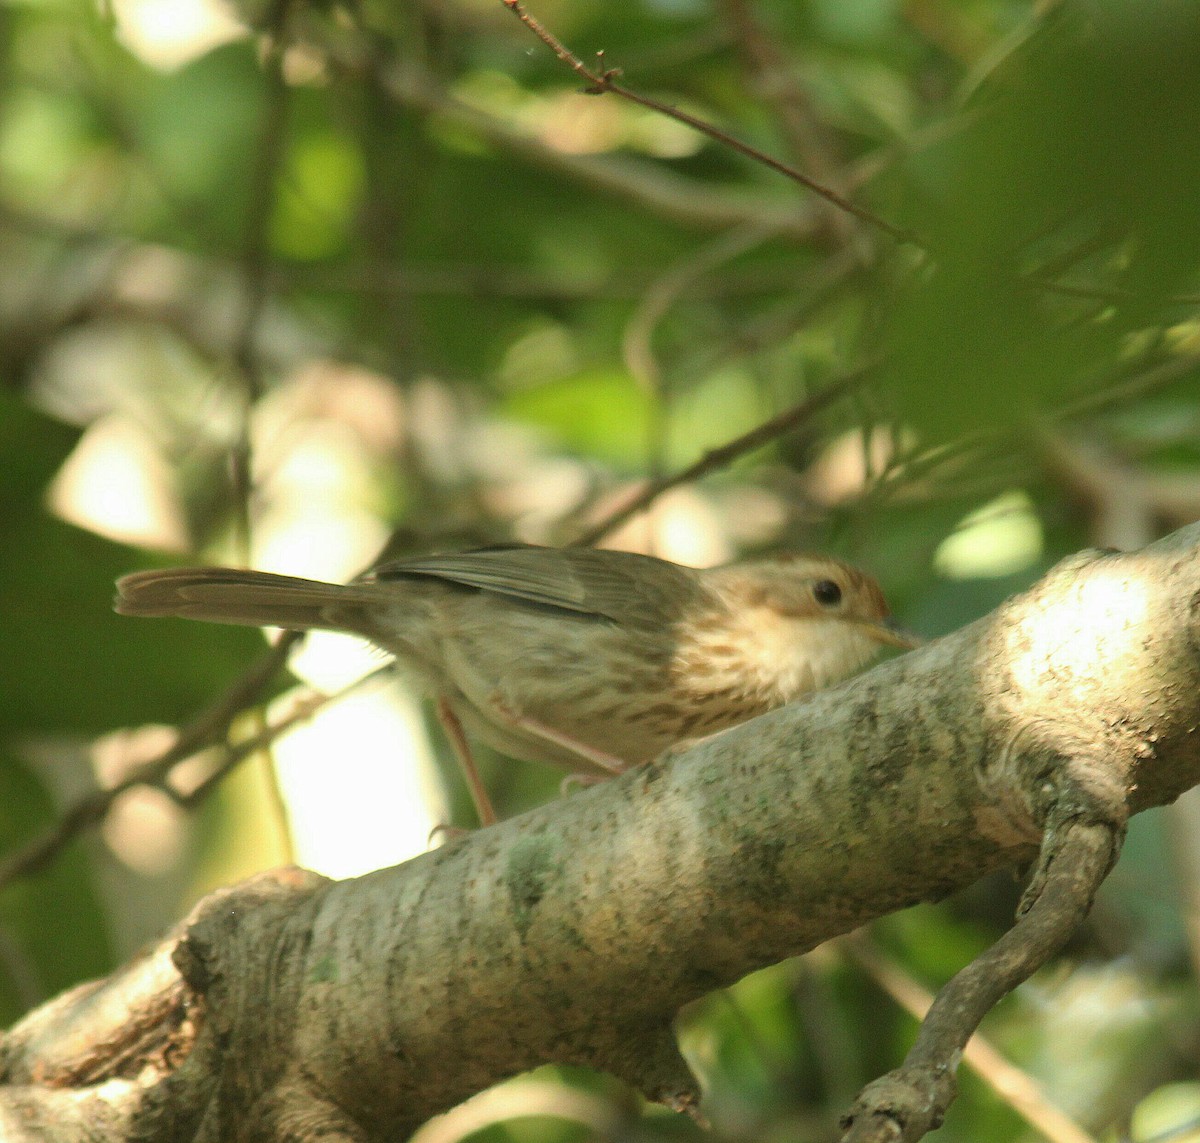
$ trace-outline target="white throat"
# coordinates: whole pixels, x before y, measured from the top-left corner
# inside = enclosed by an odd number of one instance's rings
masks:
[[[757,697],[774,706],[841,681],[873,660],[881,645],[853,623],[835,618],[785,618],[764,609],[750,608],[737,613],[735,624],[718,632],[699,632],[678,650],[677,662],[681,668],[705,663],[708,669],[697,673],[706,680],[705,690],[716,692],[735,685],[747,695]]]

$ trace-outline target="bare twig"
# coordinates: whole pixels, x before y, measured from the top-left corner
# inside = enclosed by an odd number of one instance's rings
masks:
[[[198,783],[190,789],[180,790],[164,781],[163,786],[174,800],[184,808],[195,807],[239,763],[256,752],[270,747],[283,733],[302,722],[306,721],[331,702],[339,700],[385,673],[390,666],[378,668],[333,694],[307,689],[295,696],[291,710],[272,724],[263,723],[258,731],[248,738],[227,746],[218,764]]]
[[[535,136],[447,93],[430,74],[412,67],[391,69],[383,78],[390,96],[401,106],[444,117],[515,157],[602,193],[613,195],[681,226],[716,230],[747,223],[778,226],[787,237],[799,241],[810,241],[816,228],[815,210],[806,202],[779,201],[755,190],[729,190],[680,176],[658,165],[605,156],[570,153],[548,145]],[[354,66],[349,61],[341,63],[345,69]]]
[[[273,723],[262,722],[259,730],[248,738],[225,745],[218,763],[195,785],[183,790],[173,784],[169,771],[192,755],[180,755],[179,741],[161,756],[139,767],[114,786],[90,794],[65,813],[53,829],[15,854],[0,869],[0,889],[18,876],[31,873],[42,867],[85,828],[102,821],[117,798],[132,787],[146,785],[160,789],[182,808],[195,808],[230,771],[247,758],[268,748],[290,729],[309,719],[321,709],[377,677],[390,668],[381,667],[332,695],[306,689],[296,697],[291,710]]]
[[[964,1048],[963,1059],[987,1084],[1037,1131],[1053,1143],[1096,1143],[1094,1137],[1047,1099],[1040,1086],[1034,1078],[1005,1058],[984,1036],[976,1033]],[[864,933],[837,941],[836,946],[848,955],[881,988],[901,1007],[918,1020],[923,1020],[933,1003],[933,996],[897,964],[885,956]]]
[[[1168,387],[1200,368],[1200,355],[1191,353],[1178,356],[1142,369],[1130,376],[1127,369],[1107,382],[1103,379],[1090,386],[1085,394],[1068,402],[1056,411],[1060,418],[1079,417],[1103,411]]]
[[[901,1067],[868,1085],[843,1120],[843,1143],[912,1143],[939,1125],[956,1092],[956,1067],[965,1047],[985,1015],[999,1000],[1049,960],[1075,932],[1120,849],[1121,831],[1119,824],[1076,818],[1046,832],[1040,864],[1026,899],[1031,902],[1012,927],[993,946],[956,975],[937,994],[919,1030],[916,1041]]]
[[[703,454],[696,462],[672,475],[647,483],[627,502],[574,540],[571,546],[591,546],[650,505],[670,489],[695,481],[728,465],[738,458],[783,436],[804,424],[828,406],[860,386],[874,367],[873,362],[847,373],[804,400],[738,437]]]
[[[19,877],[31,874],[45,867],[79,834],[102,820],[115,800],[128,789],[140,785],[162,786],[167,776],[177,764],[223,739],[235,719],[248,708],[259,702],[266,688],[281,668],[298,637],[297,633],[286,633],[213,704],[182,729],[174,743],[157,757],[140,766],[112,787],[90,792],[61,814],[57,822],[42,835],[28,842],[0,864],[0,890]]]
[[[589,82],[585,90],[589,94],[611,93],[676,120],[800,184],[841,209],[880,230],[899,242],[922,245],[912,232],[897,226],[847,199],[830,188],[700,118],[628,88],[616,81],[620,69],[604,67],[603,53],[598,53],[599,70],[590,69],[543,25],[527,12],[520,0],[501,0],[506,7],[579,76]]]

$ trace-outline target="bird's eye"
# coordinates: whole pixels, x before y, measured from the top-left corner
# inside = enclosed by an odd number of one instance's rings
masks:
[[[835,582],[831,580],[820,580],[814,584],[812,590],[815,600],[824,607],[833,607],[838,605],[842,600],[843,593],[841,587]]]

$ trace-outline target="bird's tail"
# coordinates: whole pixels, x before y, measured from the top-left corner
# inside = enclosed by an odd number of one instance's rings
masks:
[[[365,585],[341,585],[263,572],[215,567],[152,570],[130,574],[118,580],[114,608],[119,614],[146,617],[181,617],[213,622],[303,630],[316,628],[362,632],[372,603],[378,606],[380,587]]]

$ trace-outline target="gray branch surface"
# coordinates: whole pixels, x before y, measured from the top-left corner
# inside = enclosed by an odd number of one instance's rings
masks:
[[[1117,847],[1127,814],[1171,801],[1200,778],[1200,525],[1134,554],[1080,553],[986,618],[837,688],[391,869],[336,884],[299,871],[281,871],[214,894],[163,945],[110,979],[73,991],[30,1014],[0,1042],[0,1125],[21,1125],[5,1139],[390,1140],[501,1078],[549,1061],[584,1064],[616,1074],[655,1098],[682,1105],[695,1093],[670,1034],[676,1012],[703,994],[890,911],[943,896],[994,870],[1039,860],[1025,929],[1042,933],[1026,948],[1019,921],[1003,951],[1017,981],[1056,949],[1062,930],[1077,923]],[[941,1005],[947,1024],[926,1043],[964,1043],[982,1012],[956,994]],[[855,1117],[891,1115],[867,1088]]]

